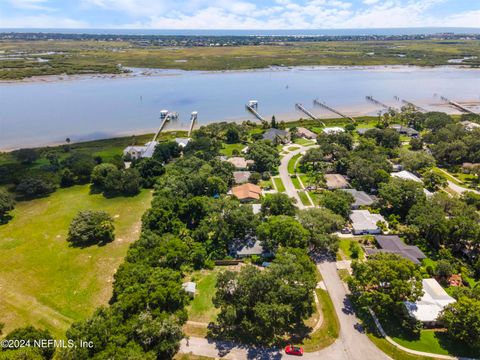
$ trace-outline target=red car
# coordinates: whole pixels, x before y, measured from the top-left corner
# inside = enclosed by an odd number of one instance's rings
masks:
[[[302,356],[304,352],[303,348],[297,346],[289,345],[285,347],[285,353],[289,355],[293,355]]]

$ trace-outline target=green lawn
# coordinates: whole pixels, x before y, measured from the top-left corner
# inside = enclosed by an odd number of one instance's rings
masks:
[[[310,146],[315,144],[315,142],[314,141],[302,138],[298,138],[294,140],[294,143],[297,144],[304,146]]]
[[[274,177],[273,180],[275,185],[278,192],[285,192],[285,187],[280,177]]]
[[[111,295],[111,286],[114,273],[126,254],[129,244],[137,239],[140,231],[140,219],[145,210],[150,207],[151,195],[150,190],[144,190],[138,196],[107,199],[100,195],[90,195],[88,184],[65,189],[60,189],[49,197],[25,202],[19,202],[12,214],[13,218],[8,224],[0,226],[0,287],[2,291],[0,298],[0,322],[6,323],[6,333],[16,327],[29,324],[48,329],[57,337],[63,337],[65,331],[72,322],[89,316],[97,306],[107,303]],[[114,216],[116,240],[104,246],[93,246],[83,249],[70,247],[66,241],[69,224],[78,211],[83,209],[104,210]]]
[[[288,171],[290,174],[294,174],[295,172],[295,165],[297,161],[302,155],[303,154],[298,154],[294,156],[293,156],[289,162],[288,165]]]
[[[345,239],[340,239],[339,244],[339,251],[342,251],[345,256],[346,259],[349,260],[351,259],[350,243],[353,242],[358,242],[357,240]],[[362,258],[363,256],[363,249],[361,249],[360,252],[359,258]]]
[[[301,190],[303,189],[298,178],[296,176],[292,176],[294,177],[291,177],[292,182],[294,186],[297,190]]]
[[[296,146],[294,145],[289,147],[286,149],[290,152],[300,149],[300,146]]]
[[[221,148],[220,153],[226,156],[232,156],[232,154],[233,150],[237,150],[240,154],[242,152],[240,151],[246,147],[246,145],[239,143],[233,144],[229,144],[223,143]]]
[[[305,192],[303,191],[298,191],[298,194],[303,205],[307,206],[311,206],[312,204],[309,199]]]
[[[314,352],[324,348],[330,345],[338,338],[340,326],[333,304],[329,296],[327,291],[320,289],[316,289],[317,296],[319,300],[320,306],[323,316],[323,322],[320,328],[303,341],[302,346],[306,352]]]
[[[218,311],[214,306],[212,300],[216,290],[216,284],[219,268],[215,268],[214,270],[202,270],[194,272],[190,277],[190,280],[196,282],[196,295],[188,307],[188,319],[195,322],[208,323],[212,321],[215,321]]]

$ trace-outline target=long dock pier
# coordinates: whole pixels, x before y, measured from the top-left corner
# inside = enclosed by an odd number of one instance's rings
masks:
[[[346,115],[339,111],[323,103],[316,99],[313,100],[314,105],[316,105],[326,109],[342,117],[350,120],[353,122],[355,122],[354,118]]]
[[[190,127],[188,133],[188,137],[190,138],[194,127],[197,120],[198,114],[198,112],[197,111],[193,111],[191,114],[191,122]]]
[[[458,103],[447,98],[443,96],[440,96],[441,99],[451,105],[455,107],[461,111],[467,113],[475,115],[477,115],[475,112]]]
[[[311,112],[305,108],[302,104],[298,103],[296,103],[295,106],[295,108],[299,110],[311,118],[311,119],[319,121],[324,127],[326,125],[316,116]]]
[[[256,109],[258,108],[258,102],[255,100],[250,100],[245,106],[247,110],[251,112],[256,118],[263,122],[265,119],[258,113]]]
[[[366,96],[366,100],[372,103],[382,107],[386,109],[387,110],[394,110],[394,108],[383,103],[377,100],[371,96]]]

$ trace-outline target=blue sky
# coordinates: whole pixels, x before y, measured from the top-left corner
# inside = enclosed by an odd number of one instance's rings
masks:
[[[434,27],[480,27],[480,0],[219,0],[215,1],[197,0],[0,0],[0,28],[17,27],[48,28],[132,28],[155,29],[321,29],[344,28]]]

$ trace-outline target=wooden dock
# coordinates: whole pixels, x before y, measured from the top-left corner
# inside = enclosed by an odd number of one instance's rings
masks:
[[[342,117],[350,120],[353,122],[355,122],[354,118],[346,115],[339,111],[323,103],[316,99],[313,100],[314,105],[316,105],[326,109]]]
[[[384,108],[389,111],[392,110],[396,110],[391,106],[389,106],[372,97],[373,96],[366,96],[366,100],[370,102],[383,108]]]
[[[188,137],[190,138],[196,122],[197,121],[198,113],[199,112],[195,111],[191,113],[191,120],[190,127],[188,133]]]
[[[263,122],[263,121],[267,121],[253,108],[254,107],[247,104],[246,106],[245,104],[246,109],[250,112],[258,119]]]
[[[472,115],[477,115],[475,112],[458,103],[447,98],[443,96],[440,96],[441,99],[451,105],[455,107],[461,111],[465,113],[474,114]]]
[[[311,112],[305,108],[302,104],[298,103],[296,103],[295,106],[295,108],[299,110],[305,114],[312,119],[315,120],[319,121],[323,126],[326,126],[320,119]]]

